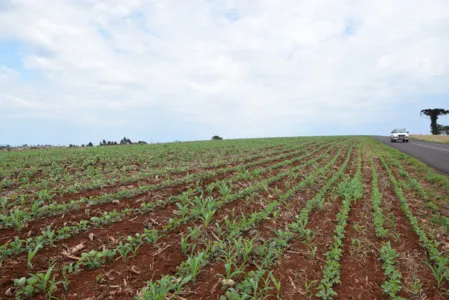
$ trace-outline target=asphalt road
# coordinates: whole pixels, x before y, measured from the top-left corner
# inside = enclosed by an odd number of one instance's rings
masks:
[[[423,141],[411,140],[407,143],[395,142],[397,143],[391,143],[389,137],[377,136],[376,139],[409,155],[412,156],[442,172],[449,174],[449,144],[443,144],[428,142]]]

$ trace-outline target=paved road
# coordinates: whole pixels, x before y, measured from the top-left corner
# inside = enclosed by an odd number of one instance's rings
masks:
[[[416,158],[440,171],[449,174],[449,144],[443,144],[428,142],[414,140],[410,140],[409,143],[403,143],[399,142],[395,143],[391,143],[389,137],[377,136],[376,139],[405,153]]]

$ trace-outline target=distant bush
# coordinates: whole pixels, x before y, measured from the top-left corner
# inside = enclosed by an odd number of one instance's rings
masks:
[[[120,141],[121,146],[122,145],[126,145],[126,144],[130,145],[133,144],[131,140],[125,137]]]
[[[438,131],[440,134],[444,134],[449,135],[449,126],[445,125],[438,124],[437,127],[438,127]]]
[[[222,140],[223,138],[217,135],[216,135],[212,137],[211,140]]]

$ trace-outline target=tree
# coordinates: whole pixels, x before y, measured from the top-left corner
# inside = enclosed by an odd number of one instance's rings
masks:
[[[131,140],[125,137],[120,141],[121,146],[122,145],[126,145],[129,144],[129,145],[133,144]]]
[[[421,110],[420,114],[421,116],[424,115],[429,117],[431,121],[431,126],[430,124],[432,134],[434,135],[438,135],[440,133],[437,122],[439,116],[449,114],[449,110],[441,109],[442,108],[438,108],[434,109],[425,109]]]
[[[87,145],[87,147],[93,147],[92,141],[91,143],[90,141]]]
[[[213,140],[222,140],[222,137],[221,137],[217,135],[214,136],[210,139]]]
[[[445,125],[437,124],[438,130],[440,133],[444,133],[443,132],[448,135],[449,135],[449,126],[447,125]]]

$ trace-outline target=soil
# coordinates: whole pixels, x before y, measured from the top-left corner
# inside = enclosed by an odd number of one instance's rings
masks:
[[[53,273],[57,281],[62,279],[61,267],[76,260],[61,253],[67,249],[72,249],[82,244],[84,248],[72,256],[79,256],[81,252],[115,247],[128,236],[143,232],[146,227],[165,231],[155,245],[144,243],[133,256],[128,257],[126,263],[119,255],[99,268],[68,275],[69,288],[66,293],[60,284],[54,295],[58,298],[75,299],[133,299],[149,280],[155,281],[166,275],[176,275],[179,267],[187,258],[181,251],[181,237],[186,235],[190,226],[201,226],[201,236],[195,241],[189,241],[196,244],[195,252],[203,250],[206,243],[220,238],[216,225],[224,223],[226,219],[241,220],[242,216],[263,210],[266,205],[276,200],[288,190],[303,180],[318,167],[324,167],[337,153],[341,146],[331,149],[328,157],[319,158],[315,164],[307,166],[297,172],[297,177],[286,176],[250,197],[241,197],[219,207],[208,227],[202,221],[194,219],[172,230],[164,230],[170,218],[175,217],[176,204],[170,203],[143,214],[136,214],[102,228],[92,228],[40,250],[32,261],[33,267],[28,270],[26,253],[7,258],[1,262],[0,275],[0,298],[9,299],[14,297],[13,279],[46,270],[50,262],[54,262],[56,267]],[[400,296],[410,299],[443,299],[441,291],[449,286],[446,282],[438,289],[430,268],[422,262],[428,259],[428,253],[421,245],[418,238],[402,210],[387,173],[367,141],[362,139],[362,174],[364,193],[362,199],[352,202],[343,242],[340,273],[341,283],[334,286],[338,299],[388,299],[382,288],[385,277],[378,251],[384,242],[389,241],[399,257],[395,266],[403,275]],[[333,242],[333,237],[342,200],[338,192],[339,183],[355,175],[357,167],[357,148],[351,151],[349,163],[342,176],[330,188],[324,196],[324,208],[311,211],[306,229],[312,230],[314,236],[309,243],[295,234],[281,254],[271,266],[272,273],[281,283],[280,295],[282,299],[316,299],[317,287],[323,276],[322,272],[326,259],[325,254]],[[288,226],[308,201],[314,198],[343,164],[347,154],[345,149],[337,159],[334,165],[315,178],[313,185],[305,187],[279,206],[279,215],[267,217],[250,230],[242,233],[242,237],[260,243],[275,238],[274,229],[288,230]],[[222,286],[220,275],[225,275],[224,263],[219,260],[210,260],[202,269],[195,281],[185,285],[179,299],[218,299],[227,292]],[[150,202],[178,195],[196,184],[177,184],[115,203],[96,204],[89,207],[89,217],[117,209],[140,207],[142,201]],[[48,225],[57,228],[86,218],[85,207],[62,215],[47,217],[31,222],[27,228],[21,231],[5,229],[0,231],[0,243],[4,244],[15,237],[35,236]],[[382,198],[382,207],[390,234],[386,239],[377,238],[374,229],[372,206],[372,172],[369,156],[373,156],[374,165],[379,176],[379,188]],[[252,180],[243,179],[233,183],[232,194],[296,166],[300,166],[326,152],[332,145],[324,142],[328,146],[303,160],[270,171]],[[415,215],[427,220],[431,216],[426,206],[426,201],[413,191],[405,191],[410,207]],[[124,186],[116,185],[100,190],[93,190],[65,196],[61,201],[71,201],[82,197],[106,194],[120,190]],[[217,190],[210,192],[205,188],[208,184],[229,178],[237,172],[228,172],[197,183],[203,188],[205,197],[222,198]],[[272,165],[296,157],[292,155],[246,168],[251,170]],[[236,282],[242,281],[244,275],[256,268],[256,258],[252,257],[244,268],[244,273],[235,278]],[[425,173],[406,165],[406,170],[420,182],[425,183]],[[213,171],[217,168],[204,167],[188,173]],[[303,147],[306,154],[316,149],[315,144]],[[128,189],[136,188],[142,181],[126,185]],[[422,187],[427,191],[434,187],[428,182]],[[145,184],[159,183],[154,179],[146,179]],[[267,299],[276,299],[276,294],[273,290]],[[390,166],[395,177],[399,176],[398,170]],[[293,153],[298,149],[289,149],[282,153]],[[241,163],[256,162],[260,159],[255,158]],[[34,299],[45,299],[40,293]],[[178,173],[180,179],[187,173]],[[419,284],[423,287],[416,291]]]
[[[81,204],[79,209],[55,216],[51,216],[31,222],[20,232],[14,229],[0,229],[1,238],[0,242],[5,243],[15,237],[23,238],[26,236],[38,234],[49,225],[53,228],[58,228],[78,222],[84,219],[89,219],[92,217],[101,215],[106,211],[121,210],[127,208],[134,208],[139,207],[144,202],[150,202],[156,199],[161,199],[169,197],[171,195],[178,195],[194,185],[193,182],[188,184],[179,184],[167,187],[161,190],[154,190],[147,194],[140,194],[127,199],[119,200],[119,203],[108,203],[92,205]],[[228,178],[236,173],[234,172],[227,173],[215,176],[203,181],[209,183]],[[266,167],[283,161],[279,159],[247,168],[250,171],[257,168]],[[78,198],[69,199],[70,201],[93,196],[94,191],[90,191],[80,194]],[[274,155],[275,157],[297,151],[298,150],[294,149],[281,154]],[[120,185],[119,187],[111,187],[111,193],[115,192],[121,189]],[[137,185],[128,185],[127,188],[130,189],[137,188]],[[284,160],[294,157],[294,155],[288,156]],[[101,195],[109,193],[106,189]],[[89,212],[88,218],[86,215],[86,208]],[[252,160],[245,163],[252,162]]]

